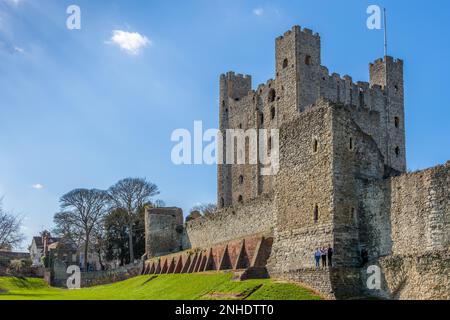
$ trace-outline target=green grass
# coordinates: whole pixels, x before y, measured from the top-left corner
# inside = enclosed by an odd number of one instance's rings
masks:
[[[214,299],[284,300],[316,300],[321,298],[308,290],[295,284],[278,282],[271,279],[240,281],[232,281],[232,273],[197,273],[195,274],[185,274],[150,276],[140,276],[117,283],[76,290],[68,290],[49,287],[42,279],[0,277],[0,300],[181,300]]]

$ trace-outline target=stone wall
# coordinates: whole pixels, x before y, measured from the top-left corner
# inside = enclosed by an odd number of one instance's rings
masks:
[[[123,266],[113,270],[103,271],[81,272],[81,288],[89,287],[121,281],[137,276],[142,273],[143,263],[133,264]],[[59,261],[54,265],[53,269],[45,269],[44,280],[50,285],[54,287],[67,288],[67,279],[71,276],[67,272],[68,265]]]
[[[391,252],[395,255],[401,255],[415,253],[421,253],[432,249],[442,250],[450,247],[450,161],[445,165],[439,166],[429,169],[396,177],[390,180],[390,189],[391,193],[390,200],[391,223],[392,229],[391,235],[393,244]]]
[[[374,180],[360,180],[358,188],[359,200],[359,232],[360,244],[368,250],[371,258],[389,255],[421,254],[431,250],[444,250],[450,246],[450,163],[421,171],[401,175],[396,177]]]
[[[450,250],[444,251],[433,251],[418,255],[394,255],[380,259],[379,263],[381,267],[383,288],[384,293],[389,297],[393,299],[410,300],[431,300],[435,299],[442,300],[450,300]]]
[[[283,279],[301,284],[315,291],[319,294],[328,299],[348,299],[361,297],[365,294],[363,290],[362,281],[360,274],[361,272],[359,268],[347,268],[343,267],[341,268],[302,268],[278,274],[273,274],[278,278]]]
[[[274,222],[274,208],[273,197],[270,195],[265,195],[246,203],[232,207],[224,208],[211,215],[205,216],[185,223],[186,235],[191,248],[196,248],[198,247],[203,248],[219,243],[241,238],[255,234],[268,235],[272,234]]]
[[[375,265],[380,268],[381,276],[381,289],[375,289],[369,290],[365,285],[368,277],[367,268],[361,268],[361,282],[363,291],[366,296],[372,296],[384,299],[407,300],[450,300],[450,250],[434,250],[421,254],[391,255],[370,261],[369,265]]]

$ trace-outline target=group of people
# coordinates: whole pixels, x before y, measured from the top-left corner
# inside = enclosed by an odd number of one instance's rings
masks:
[[[328,266],[328,267],[332,267],[332,263],[333,249],[329,244],[328,247],[317,248],[315,252],[314,251],[315,264],[317,268],[319,268],[321,263],[324,268]]]

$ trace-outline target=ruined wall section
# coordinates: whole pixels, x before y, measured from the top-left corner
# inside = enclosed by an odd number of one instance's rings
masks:
[[[271,235],[273,231],[275,209],[272,195],[265,195],[246,203],[224,208],[219,210],[213,214],[190,221],[185,223],[186,234],[192,248],[213,246],[212,245],[257,234],[266,235]]]
[[[448,249],[450,246],[450,162],[445,165],[439,166],[429,169],[392,178],[390,183],[391,199],[390,207],[391,215],[392,237],[393,244],[392,249],[392,254],[405,254],[420,253],[431,250],[437,250]]]
[[[331,108],[324,106],[317,106],[316,108],[306,111],[290,122],[282,124],[280,131],[280,170],[276,176],[275,187],[277,214],[272,255],[269,261],[269,268],[271,273],[276,274],[307,267],[314,267],[313,253],[317,247],[333,245],[333,199],[331,195],[333,191],[332,170],[332,123]]]
[[[406,174],[396,177],[379,180],[360,181],[359,194],[360,200],[360,221],[359,225],[361,246],[368,249],[370,259],[391,255],[419,255],[434,250],[447,250],[450,246],[450,163],[422,171]]]
[[[145,213],[145,244],[147,256],[149,258],[163,255],[182,250],[183,217],[182,209],[178,208],[148,208]]]

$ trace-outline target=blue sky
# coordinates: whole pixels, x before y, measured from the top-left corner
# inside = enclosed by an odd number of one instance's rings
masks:
[[[446,0],[426,1],[365,1],[361,0],[281,1],[247,1],[215,0],[189,1],[0,0],[0,190],[5,208],[25,217],[24,231],[28,238],[42,229],[52,227],[52,215],[58,210],[58,198],[75,187],[107,188],[121,178],[132,176],[146,177],[161,188],[160,198],[168,205],[181,207],[186,211],[196,203],[216,201],[216,170],[214,166],[176,166],[171,163],[170,153],[174,143],[170,141],[172,130],[179,128],[193,129],[194,120],[202,120],[205,128],[216,128],[218,124],[218,79],[220,74],[230,70],[253,75],[254,87],[274,76],[274,39],[296,24],[310,28],[322,35],[322,63],[333,72],[351,75],[355,81],[368,81],[368,63],[383,55],[383,32],[366,29],[367,5],[374,4],[387,7],[389,16],[389,54],[405,60],[406,111],[408,168],[414,170],[432,166],[450,160],[450,96],[448,92],[448,73],[450,69],[450,2]],[[82,30],[67,30],[66,25],[66,8],[73,3],[81,8]],[[143,44],[138,50],[125,50],[126,44]],[[134,41],[124,43],[123,35],[134,34]],[[112,39],[114,30],[123,32]]]

